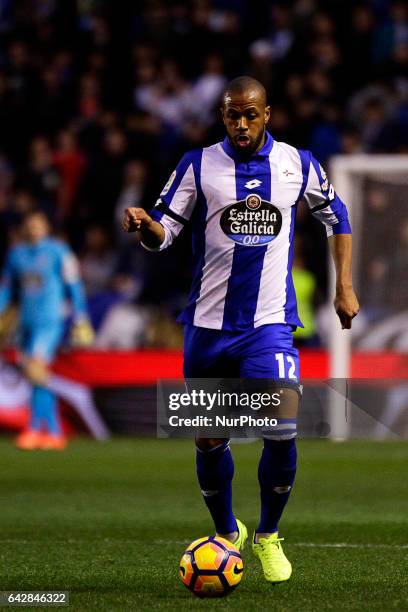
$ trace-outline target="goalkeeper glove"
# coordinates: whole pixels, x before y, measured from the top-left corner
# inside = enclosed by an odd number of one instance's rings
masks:
[[[71,330],[71,344],[75,347],[86,347],[90,346],[94,342],[95,334],[91,324],[87,319],[81,319],[74,323]]]
[[[7,340],[16,329],[18,321],[17,311],[14,307],[10,307],[3,311],[0,315],[0,336],[3,340]]]

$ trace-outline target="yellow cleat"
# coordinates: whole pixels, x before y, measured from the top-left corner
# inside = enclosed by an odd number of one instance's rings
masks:
[[[252,545],[252,549],[255,556],[259,558],[266,580],[273,583],[283,582],[289,579],[292,573],[292,568],[291,564],[284,554],[281,544],[282,538],[278,538],[278,532],[266,538],[260,538],[259,542],[255,542],[255,533]]]
[[[243,550],[246,541],[248,537],[248,532],[246,527],[240,520],[236,519],[238,530],[238,536],[234,544],[239,550]]]
[[[221,535],[217,533],[216,535],[224,538],[231,542],[234,546],[240,550],[243,550],[246,541],[248,537],[248,532],[246,526],[238,519],[236,519],[238,535],[235,541],[230,541],[228,535],[230,534],[225,535],[221,534]]]

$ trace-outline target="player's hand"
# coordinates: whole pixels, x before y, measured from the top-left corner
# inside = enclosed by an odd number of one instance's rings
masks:
[[[148,228],[152,224],[153,220],[147,213],[143,208],[132,207],[126,209],[124,214],[123,223],[122,222],[123,227],[126,232],[134,232],[143,228],[141,227]]]
[[[85,319],[82,319],[73,324],[71,331],[71,345],[75,347],[81,348],[88,347],[93,343],[95,337],[95,333],[89,321]]]
[[[7,330],[6,323],[6,318],[4,314],[0,314],[0,336],[6,335],[5,334]]]
[[[33,384],[41,386],[46,386],[48,380],[49,374],[48,366],[45,362],[40,359],[36,358],[31,358],[23,357],[22,363],[23,371],[25,375],[29,380]]]
[[[0,314],[0,342],[2,345],[7,343],[7,341],[16,329],[18,324],[18,316],[16,308],[10,307]]]
[[[352,323],[352,319],[359,313],[359,303],[355,293],[352,287],[345,289],[337,289],[334,301],[334,307],[339,318],[343,329],[351,329]]]

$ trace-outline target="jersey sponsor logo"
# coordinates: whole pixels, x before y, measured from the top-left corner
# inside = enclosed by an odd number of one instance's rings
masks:
[[[171,187],[175,179],[176,175],[176,170],[174,170],[172,174],[170,176],[160,195],[164,195],[167,194]]]
[[[269,202],[263,200],[256,194],[250,194],[243,200],[237,202],[227,207],[223,212],[220,219],[220,225],[222,230],[228,238],[238,243],[248,246],[262,246],[270,242],[276,238],[281,231],[282,223],[282,215],[278,208],[274,206]]]
[[[252,179],[245,184],[245,187],[248,189],[253,189],[259,187],[262,183],[263,182],[257,179]]]

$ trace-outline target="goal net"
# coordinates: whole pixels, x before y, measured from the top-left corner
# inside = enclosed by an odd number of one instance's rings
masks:
[[[408,155],[358,155],[333,157],[330,168],[331,179],[339,196],[347,203],[353,230],[353,278],[361,309],[351,333],[342,331],[332,307],[329,331],[330,376],[334,381],[345,381],[356,376],[351,360],[357,356],[364,362],[375,354],[381,369],[381,359],[390,353],[408,354]],[[345,408],[344,392],[333,390],[330,402],[330,424],[332,438],[342,439],[355,435],[374,437],[386,437],[394,434],[407,435],[405,422],[408,412],[408,380],[383,380],[382,394],[377,392],[378,404],[359,427],[358,410],[351,410],[348,420],[344,418]],[[330,263],[330,297],[334,296],[335,282],[334,265]],[[369,367],[364,377],[370,378]],[[374,378],[379,374],[371,373]]]

